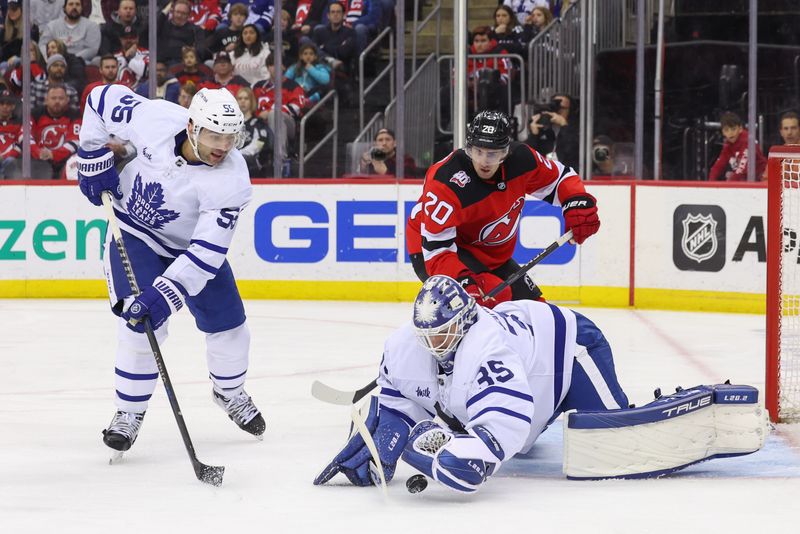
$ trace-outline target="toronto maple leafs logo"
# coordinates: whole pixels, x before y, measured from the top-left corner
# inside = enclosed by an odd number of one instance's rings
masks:
[[[131,193],[130,197],[127,203],[127,209],[131,218],[153,229],[161,229],[166,224],[178,218],[181,213],[162,208],[165,202],[163,189],[162,185],[156,182],[148,183],[143,184],[142,176],[137,173]]]

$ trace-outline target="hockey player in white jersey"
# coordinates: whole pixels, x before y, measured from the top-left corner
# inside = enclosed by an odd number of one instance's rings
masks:
[[[96,87],[89,95],[80,134],[79,167],[79,189],[94,205],[100,205],[103,190],[114,194],[114,209],[141,293],[133,296],[116,248],[106,243],[104,264],[112,310],[119,318],[115,372],[116,412],[102,439],[107,446],[121,452],[129,449],[136,440],[150,398],[156,386],[158,371],[143,326],[143,317],[148,316],[160,344],[167,337],[168,317],[186,306],[194,316],[197,327],[206,334],[207,359],[214,400],[240,428],[258,437],[265,431],[265,420],[244,389],[248,363],[250,337],[242,301],[226,256],[240,212],[251,201],[252,191],[246,163],[236,148],[244,121],[235,99],[228,91],[203,89],[195,95],[188,110],[164,100],[146,100],[120,84]],[[118,175],[114,166],[114,154],[106,147],[111,135],[132,142],[138,154]]]
[[[629,407],[627,397],[617,380],[611,348],[597,325],[579,313],[544,302],[526,300],[501,303],[491,310],[477,305],[457,281],[444,275],[429,277],[415,300],[413,320],[392,334],[385,343],[378,379],[380,394],[372,398],[365,426],[373,438],[386,480],[391,480],[399,457],[425,475],[456,492],[474,493],[507,459],[530,450],[541,433],[562,413],[572,410],[564,437],[575,436],[571,450],[566,442],[565,473],[572,478],[592,478],[658,476],[710,458],[748,454],[763,446],[766,418],[757,405],[757,390],[749,386],[700,386],[658,398],[642,408]],[[375,464],[361,434],[355,432],[342,450],[313,482],[322,485],[341,472],[356,486],[376,484]],[[437,414],[446,426],[434,420]]]

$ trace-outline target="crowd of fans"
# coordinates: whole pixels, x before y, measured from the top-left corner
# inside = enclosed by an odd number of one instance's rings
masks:
[[[273,48],[274,0],[158,0],[156,37],[158,58],[150,58],[146,0],[31,0],[31,80],[33,176],[59,178],[68,174],[68,161],[75,152],[81,117],[90,90],[98,85],[122,84],[149,98],[149,76],[155,75],[156,97],[187,107],[199,88],[227,88],[237,99],[247,120],[247,142],[244,151],[252,177],[271,176],[274,145],[281,159],[281,175],[290,176],[297,151],[297,134],[301,117],[329,91],[337,89],[345,107],[353,104],[357,57],[383,28],[393,23],[395,0],[286,0],[280,18],[282,37],[282,109],[274,111],[275,52]],[[467,68],[470,113],[486,109],[506,110],[523,104],[523,96],[510,91],[519,67],[502,56],[512,54],[525,55],[529,43],[569,7],[569,0],[506,0],[498,3],[491,23],[474,27],[470,33],[470,53],[494,56],[470,58]],[[22,5],[20,0],[0,0],[0,154],[3,158],[0,178],[20,177],[19,157],[21,142],[20,98],[22,89]],[[517,115],[517,137],[549,157],[578,167],[578,123],[574,99],[568,94],[557,94]],[[395,173],[394,134],[385,128],[373,140],[375,146],[361,156],[358,172],[381,175]],[[741,168],[732,174],[721,159],[708,177],[715,179],[741,175]],[[780,122],[792,140],[798,137],[796,114]],[[450,86],[441,88],[443,122],[448,125]],[[423,172],[404,154],[404,176],[418,176]],[[120,143],[113,148],[123,161],[131,156],[132,148]],[[603,143],[614,157],[613,140],[604,136]],[[283,121],[279,140],[273,133],[277,120]],[[609,161],[595,162],[601,172],[611,168]],[[746,129],[737,140],[746,139]]]

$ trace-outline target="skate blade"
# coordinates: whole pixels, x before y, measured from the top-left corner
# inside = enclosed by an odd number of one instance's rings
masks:
[[[122,451],[113,451],[109,459],[109,465],[115,465],[123,462],[124,456],[124,452]]]

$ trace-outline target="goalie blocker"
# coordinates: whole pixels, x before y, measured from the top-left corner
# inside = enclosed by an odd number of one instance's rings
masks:
[[[769,429],[766,411],[759,402],[758,389],[745,385],[726,385],[698,386],[661,397],[643,407],[610,411],[572,412],[564,420],[564,472],[569,479],[587,480],[613,478],[645,478],[662,476],[709,459],[746,455],[757,451],[764,445]]]

